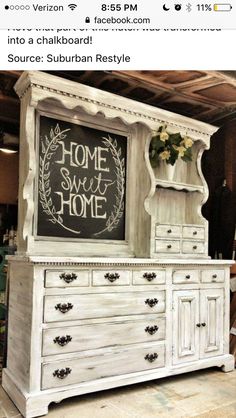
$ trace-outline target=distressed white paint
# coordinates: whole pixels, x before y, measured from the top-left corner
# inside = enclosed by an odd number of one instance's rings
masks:
[[[49,403],[63,398],[93,391],[180,373],[212,366],[224,366],[224,370],[228,371],[233,368],[233,357],[228,354],[228,335],[229,329],[227,292],[229,288],[229,269],[230,261],[194,260],[185,260],[178,264],[176,260],[166,262],[149,259],[117,260],[101,259],[73,259],[32,257],[27,259],[18,257],[10,257],[10,306],[15,306],[18,297],[21,309],[10,309],[9,326],[9,359],[7,367],[3,373],[3,385],[25,417],[35,417],[46,413]],[[129,283],[117,286],[112,283],[93,286],[91,279],[88,286],[74,286],[70,284],[58,287],[58,273],[63,272],[85,272],[90,277],[103,277],[104,272],[114,270],[128,273]],[[211,276],[223,272],[224,281],[204,283],[199,280],[205,275]],[[64,380],[53,376],[54,371],[68,366],[73,371]],[[55,309],[55,304],[71,302],[74,306],[72,310],[64,314]],[[73,338],[65,347],[59,346],[53,339],[69,335]],[[55,287],[45,287],[45,277],[54,277],[56,271]],[[142,277],[145,272],[156,272],[157,276],[150,283]],[[157,359],[151,363],[144,359],[146,354],[158,354]],[[144,301],[157,298],[158,303],[153,307],[148,306]],[[145,331],[147,327],[155,327],[159,329],[152,335]],[[207,322],[207,327],[195,327],[198,322]],[[23,306],[19,286],[25,296]],[[23,281],[27,282],[27,298],[26,288],[22,287]],[[190,275],[190,279],[186,279],[186,275]]]
[[[9,273],[10,281],[9,310],[8,362],[3,372],[3,386],[25,418],[37,417],[47,413],[49,404],[69,397],[214,366],[222,367],[227,372],[234,368],[234,359],[229,353],[229,267],[232,261],[210,260],[207,255],[208,225],[201,213],[201,208],[208,196],[207,186],[201,170],[202,150],[209,148],[210,137],[217,129],[206,124],[108,93],[39,72],[23,73],[16,86],[16,91],[22,100],[21,133],[21,155],[19,201],[19,253],[9,258]],[[125,134],[128,138],[126,217],[126,240],[122,242],[95,240],[68,240],[35,236],[34,221],[36,210],[35,187],[37,152],[37,117],[38,113],[79,124],[84,123]],[[182,160],[176,163],[174,180],[168,179],[164,162],[154,171],[150,164],[148,151],[152,134],[163,124],[167,124],[168,132],[178,132],[193,138],[193,161],[186,165]],[[54,372],[68,367],[71,371],[64,379],[58,379]],[[64,313],[54,307],[69,303],[72,309]],[[70,337],[66,346],[59,346],[57,337]],[[70,284],[63,279],[62,274],[75,276]],[[111,282],[107,273],[120,275]]]
[[[153,257],[174,254],[178,257],[189,258],[194,254],[207,257],[207,221],[202,217],[201,208],[208,195],[207,185],[202,175],[200,162],[203,150],[209,148],[210,136],[216,131],[215,127],[178,115],[83,85],[38,72],[25,72],[18,81],[15,88],[21,99],[22,116],[21,121],[21,154],[25,156],[21,160],[19,202],[20,213],[19,220],[19,240],[18,253],[22,255],[26,253],[31,255],[92,256],[127,257]],[[40,114],[78,124],[85,124],[109,131],[114,130],[128,137],[127,180],[126,213],[126,241],[82,240],[78,238],[64,239],[45,237],[36,237],[35,223],[37,216],[36,200],[37,192],[37,171],[38,151],[37,147],[38,135],[38,114]],[[180,132],[183,136],[187,135],[193,139],[193,161],[189,163],[177,160],[173,182],[166,179],[165,163],[160,162],[160,166],[153,171],[149,159],[149,146],[152,136],[162,124],[167,124],[168,132]],[[159,234],[158,225],[170,224],[175,229],[177,224],[185,224],[183,239],[186,238],[186,228],[202,228],[199,238],[206,242],[200,251],[185,251],[184,244],[172,251],[166,251],[165,244],[161,245],[156,239],[163,238],[163,233]]]

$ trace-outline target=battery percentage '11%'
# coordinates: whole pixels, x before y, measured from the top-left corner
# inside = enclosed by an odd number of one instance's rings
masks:
[[[197,4],[197,7],[198,11],[212,11],[212,5],[210,4]]]

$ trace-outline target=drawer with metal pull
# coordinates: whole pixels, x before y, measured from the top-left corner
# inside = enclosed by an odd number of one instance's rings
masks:
[[[204,283],[217,283],[224,282],[225,278],[224,270],[223,269],[221,270],[205,270],[201,272],[201,282]]]
[[[131,271],[127,270],[111,269],[107,269],[109,270],[96,270],[92,271],[92,285],[95,286],[103,286],[112,285],[114,286],[129,285],[131,280],[130,279],[132,274]]]
[[[164,367],[165,363],[165,346],[161,343],[142,344],[103,350],[98,350],[92,354],[82,352],[76,355],[76,358],[51,362],[42,363],[42,389],[47,389],[71,385],[84,382],[91,381],[117,375],[118,376],[157,368]]]
[[[162,224],[158,224],[160,225],[156,225],[155,233],[157,238],[161,237],[170,239],[173,238],[180,238],[181,234],[181,227],[178,225]]]
[[[192,239],[201,240],[205,238],[205,231],[204,227],[187,226],[183,226],[183,238],[190,239]]]
[[[180,253],[180,241],[176,240],[177,241],[167,240],[157,240],[156,238],[155,243],[155,252],[160,253]]]
[[[121,320],[113,322],[75,326],[46,329],[43,332],[43,356],[68,353],[73,352],[77,352],[111,346],[118,346],[139,343],[143,342],[160,341],[165,339],[165,318],[157,318],[152,315],[147,315],[138,320]]]
[[[203,254],[205,251],[205,243],[203,242],[183,241],[182,245],[182,249],[183,253],[188,254]]]
[[[69,286],[71,287],[84,286],[88,286],[89,284],[89,270],[79,270],[76,269],[72,270],[46,270],[45,273],[45,287],[49,288],[52,287],[65,287]]]
[[[197,270],[188,270],[182,269],[184,270],[177,270],[173,271],[173,273],[172,280],[174,284],[178,284],[199,283],[199,271]]]
[[[44,313],[44,322],[69,321],[78,319],[110,317],[115,316],[130,315],[151,313],[160,313],[165,311],[165,291],[158,291],[155,290],[147,292],[137,292],[115,293],[100,293],[73,295],[45,296]]]
[[[157,270],[147,269],[145,270],[137,271],[133,271],[133,285],[137,285],[154,284],[164,284],[166,280],[165,274],[165,270]]]

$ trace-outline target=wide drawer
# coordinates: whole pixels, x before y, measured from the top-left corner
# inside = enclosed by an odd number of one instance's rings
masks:
[[[88,286],[89,284],[89,270],[79,270],[76,269],[72,270],[46,270],[45,275],[45,287],[65,287],[69,286],[71,287],[84,286]]]
[[[155,270],[148,269],[144,270],[138,271],[133,271],[133,283],[134,285],[157,284],[164,284],[165,282],[165,270]]]
[[[90,355],[84,355],[83,352],[74,359],[63,360],[42,364],[42,389],[46,389],[60,387],[108,377],[115,376],[164,367],[165,363],[165,348],[164,344],[153,343],[151,344],[143,344],[138,346],[130,346],[125,348],[113,349],[106,351],[101,351],[97,354]]]
[[[155,240],[155,252],[160,253],[179,253],[180,251],[180,241],[164,240]]]
[[[96,270],[92,272],[92,282],[93,286],[105,286],[110,285],[114,286],[125,285],[129,285],[130,283],[131,271],[127,270],[120,270],[118,269],[114,270],[111,269],[107,270]]]
[[[44,317],[44,322],[67,321],[89,318],[110,317],[115,316],[130,315],[151,313],[160,313],[165,311],[165,291],[153,291],[146,292],[109,293],[97,294],[73,295],[51,296],[45,296]]]
[[[181,227],[179,226],[168,224],[159,224],[161,225],[156,225],[156,231],[155,229],[156,235],[156,237],[160,238],[158,237],[168,238],[170,239],[174,237],[175,238],[180,238],[181,234]]]
[[[206,283],[215,283],[224,282],[225,279],[224,270],[206,270],[201,272],[201,282]]]
[[[199,272],[196,270],[175,270],[177,271],[173,271],[173,275],[172,279],[174,284],[179,284],[198,283],[199,281]]]
[[[205,243],[203,242],[197,242],[187,241],[183,241],[182,245],[182,249],[183,253],[190,254],[203,254],[205,251]]]
[[[183,229],[183,238],[192,239],[198,239],[200,240],[205,238],[205,231],[204,227],[185,226],[184,226]]]
[[[86,325],[70,327],[63,327],[43,330],[43,355],[63,354],[64,353],[76,352],[111,346],[117,346],[145,342],[165,340],[165,318],[154,318],[147,315],[139,320],[131,321],[133,320],[108,323]]]

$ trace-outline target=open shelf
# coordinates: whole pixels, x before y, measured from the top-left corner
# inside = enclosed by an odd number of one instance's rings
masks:
[[[203,193],[204,191],[204,190],[203,186],[192,184],[183,183],[179,182],[171,182],[167,180],[156,179],[156,186],[161,188],[174,189],[172,190],[191,192],[198,192]]]
[[[150,205],[150,210],[152,215],[155,220],[155,223],[164,224],[197,225],[204,225],[204,219],[199,211],[201,204],[203,196],[198,190],[191,193],[181,190],[172,189],[168,187],[158,187],[156,192],[152,198]]]

